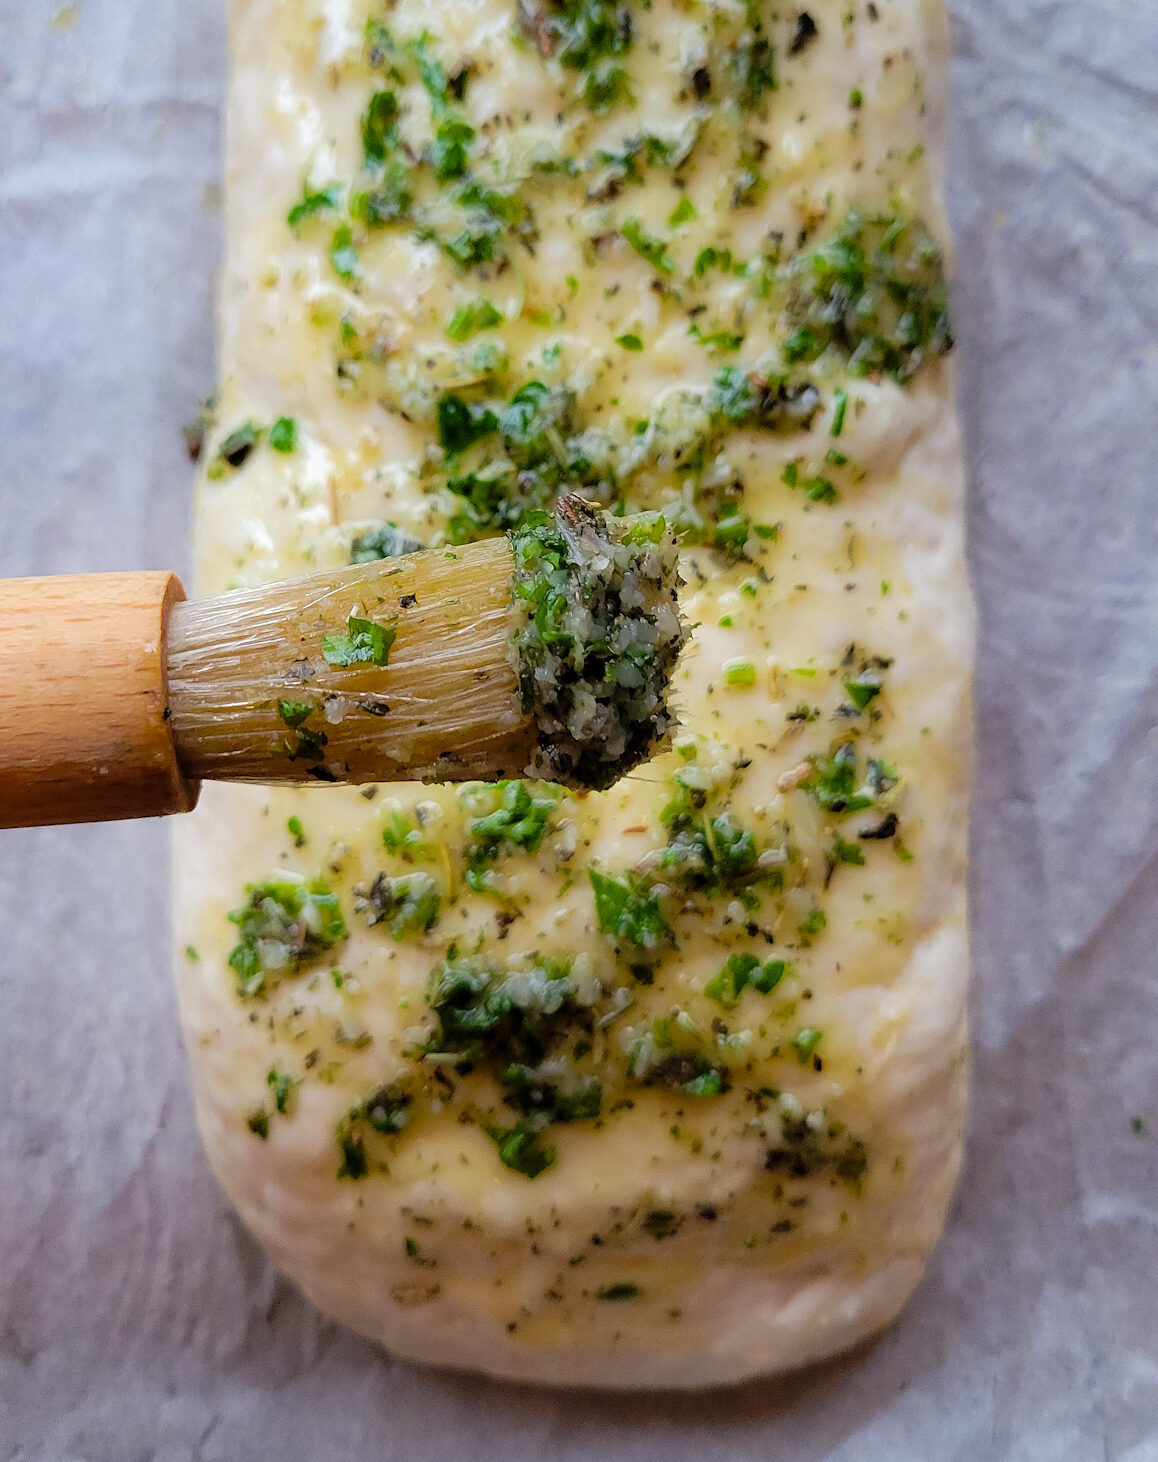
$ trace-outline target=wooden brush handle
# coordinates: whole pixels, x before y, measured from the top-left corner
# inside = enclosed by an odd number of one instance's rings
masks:
[[[0,828],[149,817],[192,809],[200,789],[181,773],[169,727],[165,667],[165,638],[171,606],[185,597],[179,579],[171,573],[125,573],[0,580]]]

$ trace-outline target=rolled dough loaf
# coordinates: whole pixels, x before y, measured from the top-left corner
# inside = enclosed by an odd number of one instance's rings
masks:
[[[681,724],[674,747],[608,793],[579,800],[549,786],[212,789],[177,831],[178,985],[201,1128],[211,1164],[249,1230],[320,1308],[406,1357],[534,1381],[620,1387],[717,1385],[806,1363],[854,1344],[898,1314],[939,1236],[960,1160],[966,1079],[966,865],[972,616],[963,558],[962,478],[948,353],[942,196],[947,45],[939,6],[916,0],[781,5],[765,0],[234,0],[220,367],[196,509],[197,590],[205,592],[500,531],[569,484],[598,502],[659,509],[684,532],[684,611],[697,630],[675,681]],[[301,687],[286,718],[301,723],[324,736],[325,713]]]

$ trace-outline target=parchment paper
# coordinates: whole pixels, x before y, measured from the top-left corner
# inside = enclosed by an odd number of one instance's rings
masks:
[[[1158,522],[1158,3],[1154,0],[954,0],[956,130],[952,174],[960,399],[971,477],[971,555],[981,613],[974,855],[973,1117],[966,1176],[928,1278],[899,1324],[860,1355],[782,1383],[696,1398],[601,1398],[522,1390],[413,1370],[323,1321],[270,1269],[233,1220],[207,1172],[194,1128],[170,982],[165,830],[157,824],[0,834],[0,1458],[57,1462],[344,1459],[669,1462],[1148,1461],[1158,1458]],[[219,246],[219,114],[226,62],[219,0],[0,0],[0,573],[184,565],[189,476],[178,429],[212,381],[212,274]]]

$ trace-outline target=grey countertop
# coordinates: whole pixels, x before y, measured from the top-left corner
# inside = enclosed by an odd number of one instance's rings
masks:
[[[407,1459],[727,1459],[1076,1462],[1158,1459],[1158,592],[1155,497],[1158,405],[1158,3],[1138,0],[955,0],[952,210],[956,229],[960,404],[969,462],[971,566],[980,609],[973,901],[974,1102],[966,1174],[927,1280],[897,1326],[851,1359],[777,1384],[694,1398],[606,1398],[537,1392],[429,1373],[398,1363],[318,1317],[241,1233],[207,1171],[194,1127],[169,972],[166,828],[153,824],[0,833],[0,1459]],[[221,0],[0,0],[0,573],[185,566],[190,472],[178,428],[213,381],[212,282],[219,241],[219,116],[225,69]]]

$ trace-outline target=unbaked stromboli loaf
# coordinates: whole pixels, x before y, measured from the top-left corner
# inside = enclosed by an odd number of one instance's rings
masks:
[[[541,783],[352,789],[325,785],[326,708],[304,684],[283,707],[286,754],[307,758],[320,785],[295,791],[208,787],[177,841],[180,1000],[207,1153],[246,1225],[319,1307],[406,1356],[517,1378],[607,1386],[720,1384],[801,1364],[852,1344],[893,1318],[917,1282],[939,1233],[960,1160],[966,1074],[965,866],[972,614],[964,570],[961,471],[953,409],[942,196],[946,46],[939,6],[915,0],[402,0],[234,0],[220,384],[209,417],[195,523],[200,593],[501,532],[571,488],[599,504],[658,510],[683,534],[683,611],[696,629],[674,683],[681,724],[672,747],[612,791],[583,799]]]

